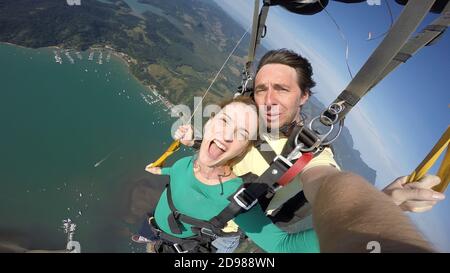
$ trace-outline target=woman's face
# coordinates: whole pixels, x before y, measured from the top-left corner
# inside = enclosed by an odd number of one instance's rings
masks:
[[[250,140],[256,139],[258,124],[257,112],[254,106],[248,105],[238,102],[234,102],[226,106],[205,124],[204,135],[201,147],[199,153],[199,161],[211,167],[224,165],[232,159],[243,154],[247,149]]]

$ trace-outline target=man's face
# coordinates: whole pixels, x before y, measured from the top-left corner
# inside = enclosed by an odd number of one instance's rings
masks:
[[[255,80],[255,90],[254,95],[255,101],[262,111],[261,115],[264,119],[268,128],[275,129],[295,121],[299,121],[300,114],[299,107],[307,101],[308,95],[301,91],[297,81],[297,74],[295,69],[289,66],[281,64],[267,64],[262,67],[257,74]]]

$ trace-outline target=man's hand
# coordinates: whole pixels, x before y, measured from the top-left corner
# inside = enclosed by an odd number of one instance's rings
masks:
[[[194,145],[194,137],[193,139],[194,133],[191,125],[181,125],[177,130],[174,135],[175,139],[180,141],[183,145],[188,146],[190,147]]]
[[[386,194],[391,197],[395,204],[397,204],[403,211],[420,212],[424,212],[430,210],[438,202],[445,199],[445,195],[431,189],[440,183],[440,177],[433,175],[425,175],[423,178],[416,182],[406,184],[408,176],[401,177],[397,179],[392,183],[385,187],[382,191]]]

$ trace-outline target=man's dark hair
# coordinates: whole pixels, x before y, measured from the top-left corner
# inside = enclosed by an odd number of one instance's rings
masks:
[[[293,51],[286,49],[270,50],[262,57],[257,68],[256,75],[262,67],[267,64],[281,64],[289,66],[295,69],[298,77],[297,81],[299,86],[301,90],[310,96],[312,95],[311,89],[316,85],[315,81],[312,78],[313,72],[312,67],[309,61],[305,58],[298,54]]]

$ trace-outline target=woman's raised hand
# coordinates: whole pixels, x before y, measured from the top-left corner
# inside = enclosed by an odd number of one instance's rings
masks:
[[[176,131],[174,135],[175,139],[180,141],[183,145],[188,146],[190,147],[194,145],[194,136],[193,129],[191,125],[181,125]]]

